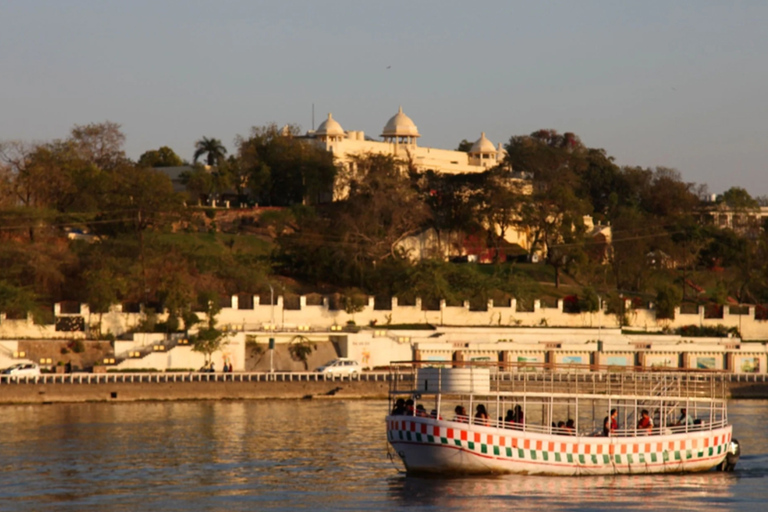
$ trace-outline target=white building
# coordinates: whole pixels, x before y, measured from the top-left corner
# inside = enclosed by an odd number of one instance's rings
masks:
[[[346,166],[353,172],[351,156],[370,153],[390,155],[412,164],[419,171],[431,170],[441,173],[471,173],[482,172],[503,163],[506,153],[500,143],[496,147],[483,133],[468,152],[418,146],[417,139],[421,136],[415,123],[404,113],[402,107],[385,125],[380,135],[384,141],[371,140],[361,131],[345,131],[337,120],[329,113],[327,119],[323,121],[315,132],[309,132],[308,136],[318,145],[324,149],[333,153],[339,163]]]

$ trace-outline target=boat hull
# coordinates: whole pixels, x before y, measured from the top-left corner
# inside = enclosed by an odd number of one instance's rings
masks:
[[[719,465],[726,457],[732,434],[731,426],[710,430],[698,430],[677,434],[630,437],[598,437],[555,435],[489,427],[421,417],[387,416],[388,440],[410,473],[470,474],[508,473],[570,476],[581,475],[645,474],[707,471]]]

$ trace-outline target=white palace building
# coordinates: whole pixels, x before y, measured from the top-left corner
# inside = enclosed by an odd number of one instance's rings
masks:
[[[372,140],[366,137],[363,131],[344,130],[339,122],[329,113],[327,119],[321,123],[316,131],[307,133],[308,137],[325,150],[332,152],[339,163],[349,167],[352,155],[362,155],[368,153],[391,155],[402,160],[411,162],[419,171],[431,170],[441,173],[474,173],[481,172],[501,164],[507,154],[500,143],[497,147],[482,133],[479,139],[474,143],[469,152],[423,147],[418,146],[417,139],[421,136],[415,123],[403,111],[401,106],[398,111],[385,125],[381,134],[383,141]]]

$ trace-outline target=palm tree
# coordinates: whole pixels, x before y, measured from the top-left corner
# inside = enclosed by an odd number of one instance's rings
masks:
[[[215,165],[224,158],[227,152],[226,148],[223,145],[219,139],[204,137],[196,142],[195,145],[196,150],[194,154],[194,162],[196,163],[199,157],[207,153],[207,164],[211,166]]]

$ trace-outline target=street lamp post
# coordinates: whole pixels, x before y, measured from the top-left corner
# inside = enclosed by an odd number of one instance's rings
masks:
[[[271,317],[271,324],[273,327],[275,323],[274,314],[274,291],[273,287],[270,282],[268,284],[270,291],[270,295]]]
[[[274,329],[275,322],[274,315],[274,290],[272,284],[268,283],[270,290],[270,297],[271,319],[271,324],[269,328]],[[273,360],[274,348],[274,338],[270,338],[269,341],[270,365],[270,373],[274,372]]]

